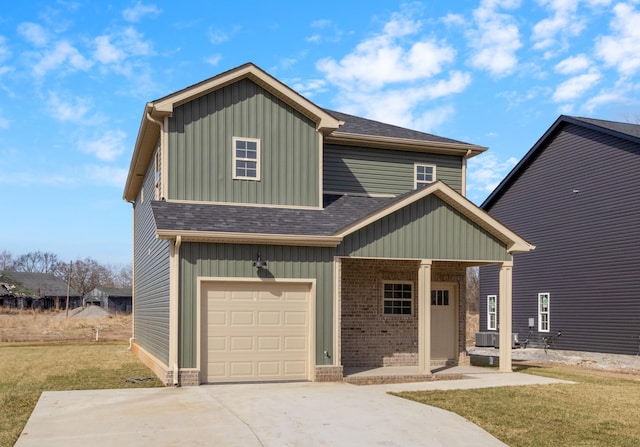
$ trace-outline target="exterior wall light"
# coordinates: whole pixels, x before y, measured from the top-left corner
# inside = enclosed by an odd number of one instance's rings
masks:
[[[253,267],[254,267],[258,269],[262,269],[267,267],[267,261],[263,261],[259,252],[257,254],[257,260],[253,262]]]

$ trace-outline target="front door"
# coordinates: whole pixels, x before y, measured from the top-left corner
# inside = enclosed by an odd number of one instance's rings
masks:
[[[457,331],[457,297],[456,290],[457,288],[455,283],[446,283],[432,282],[431,301],[431,360],[432,366],[444,366],[456,361]]]

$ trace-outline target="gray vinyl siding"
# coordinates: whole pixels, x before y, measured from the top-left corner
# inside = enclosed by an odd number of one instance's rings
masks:
[[[575,350],[637,355],[640,339],[640,189],[637,182],[640,177],[640,146],[635,143],[566,122],[558,132],[488,212],[537,247],[534,252],[516,256],[513,273],[514,331],[524,334],[528,332],[527,319],[535,316],[536,340],[539,341],[537,303],[538,293],[550,292],[550,334],[564,333],[558,341],[559,348]],[[481,330],[486,327],[486,293],[497,293],[497,276],[487,278],[484,268],[481,272]]]
[[[264,272],[267,277],[293,279],[316,279],[316,365],[331,364],[331,359],[324,356],[324,351],[328,351],[333,359],[333,249],[306,247],[239,245],[229,244],[183,243],[180,249],[180,337],[179,358],[180,366],[184,368],[192,368],[196,366],[197,350],[197,277],[223,277],[256,278],[259,272],[252,265],[258,252],[269,264]]]
[[[135,204],[134,237],[134,296],[133,300],[134,312],[134,326],[136,342],[146,350],[168,365],[169,357],[169,241],[157,239],[155,235],[155,226],[151,210],[150,203],[154,196],[154,176],[153,163],[151,163],[145,177],[143,188],[144,202],[139,194]]]
[[[414,152],[332,145],[324,145],[323,168],[324,173],[323,186],[325,191],[367,194],[389,194],[398,195],[414,189],[414,163],[432,164],[436,166],[436,180],[441,180],[459,193],[462,188],[462,158],[458,156]]]
[[[510,260],[510,256],[506,251],[506,245],[435,196],[428,196],[423,199],[399,210],[347,236],[337,250],[341,256],[351,256],[430,259],[449,260],[498,261]]]
[[[319,139],[313,122],[250,80],[245,79],[220,89],[176,107],[169,121],[169,173],[168,194],[170,199],[201,201],[270,204],[319,207],[319,166],[320,160]],[[232,140],[233,136],[260,139],[261,149],[260,181],[233,179]]]

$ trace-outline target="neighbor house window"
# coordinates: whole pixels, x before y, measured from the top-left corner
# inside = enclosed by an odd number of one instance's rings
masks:
[[[260,180],[260,139],[232,137],[233,151],[233,179],[239,179]]]
[[[487,330],[497,330],[497,295],[487,295]]]
[[[436,165],[418,164],[417,162],[414,166],[414,171],[415,189],[422,188],[432,183],[436,180]]]
[[[538,293],[538,306],[539,320],[538,330],[541,332],[549,332],[549,328],[550,304],[550,293]]]
[[[383,315],[412,315],[413,303],[413,283],[409,282],[383,282]]]

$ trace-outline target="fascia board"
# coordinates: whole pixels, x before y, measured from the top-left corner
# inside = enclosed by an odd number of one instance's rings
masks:
[[[159,239],[173,239],[180,235],[182,242],[232,243],[243,244],[254,244],[275,245],[298,246],[331,247],[336,247],[342,241],[342,237],[330,236],[289,235],[277,234],[246,233],[230,232],[187,231],[169,230],[157,230],[156,234]]]
[[[153,102],[154,114],[171,114],[176,107],[208,93],[229,85],[242,79],[247,78],[269,91],[314,121],[317,125],[317,129],[326,132],[336,129],[341,125],[341,121],[331,115],[287,86],[252,64],[246,64],[242,66],[180,91]]]

